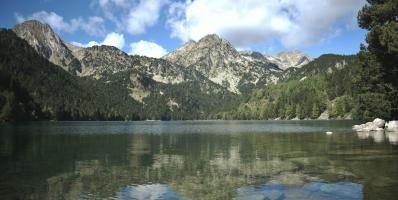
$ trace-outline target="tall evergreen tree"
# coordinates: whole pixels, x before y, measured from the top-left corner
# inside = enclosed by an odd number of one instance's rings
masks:
[[[359,56],[361,62],[361,66],[357,81],[357,103],[358,101],[357,113],[358,117],[365,118],[381,117],[394,118],[398,118],[398,0],[367,0],[368,4],[364,6],[358,15],[358,22],[360,27],[369,31],[366,37],[367,46],[361,44],[361,49]]]

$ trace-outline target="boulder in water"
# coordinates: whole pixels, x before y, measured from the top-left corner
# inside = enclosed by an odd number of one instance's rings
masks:
[[[387,123],[386,126],[386,131],[393,132],[398,132],[398,121],[391,121]]]
[[[368,122],[364,124],[358,125],[354,125],[352,128],[357,131],[382,131],[384,130],[385,122],[384,120],[377,118],[372,122]]]
[[[373,124],[374,125],[378,127],[379,128],[384,128],[385,124],[385,120],[379,118],[375,118],[377,119],[374,119]]]

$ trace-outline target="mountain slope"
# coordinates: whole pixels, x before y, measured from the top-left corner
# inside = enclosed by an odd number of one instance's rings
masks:
[[[292,68],[285,71],[279,83],[268,85],[265,87],[255,90],[246,101],[242,102],[237,108],[227,112],[219,113],[218,118],[225,119],[313,119],[320,118],[324,119],[331,118],[354,118],[358,109],[353,103],[355,86],[353,78],[357,72],[358,66],[358,58],[355,56],[345,56],[328,54],[314,60],[301,68]]]
[[[20,96],[19,91],[12,87],[6,86],[10,83],[16,84],[27,93],[37,107],[32,111],[34,116],[39,119],[50,119],[67,120],[72,119],[76,120],[83,119],[123,119],[127,114],[132,119],[137,119],[139,114],[139,104],[133,100],[129,100],[128,94],[115,85],[108,85],[88,79],[82,78],[69,74],[60,67],[55,65],[37,53],[26,41],[19,38],[11,30],[4,30],[0,32],[0,59],[1,57],[0,70],[2,75],[8,77],[9,83],[2,83],[3,92],[9,92],[14,93],[16,97]],[[135,112],[129,112],[124,108],[131,108]],[[34,113],[43,113],[38,116]]]
[[[277,81],[277,75],[280,70],[270,63],[258,60],[248,59],[240,55],[238,51],[226,40],[219,38],[215,33],[204,37],[197,42],[193,41],[189,41],[181,47],[163,57],[165,59],[171,62],[184,66],[184,67],[197,70],[210,80],[229,89],[229,91],[239,94],[242,93],[246,93],[244,88],[257,86],[257,84],[262,85]]]
[[[354,55],[344,56],[346,55],[324,54],[317,58],[300,68],[290,68],[284,71],[282,75],[280,80],[283,81],[294,79],[301,79],[303,78],[321,74],[330,74],[335,71],[340,70],[348,66],[358,65],[358,57]]]
[[[87,120],[126,120],[149,119],[207,119],[217,112],[228,109],[237,104],[238,98],[220,86],[208,80],[198,72],[186,71],[180,66],[185,81],[178,83],[163,81],[155,81],[149,71],[156,69],[166,74],[171,64],[166,65],[167,61],[134,56],[130,57],[139,67],[127,67],[117,71],[107,70],[100,71],[100,76],[78,76],[70,74],[58,66],[50,62],[44,57],[38,54],[36,50],[10,30],[2,30],[0,34],[0,69],[2,77],[0,88],[0,120],[21,120],[20,115],[32,115],[23,119]],[[140,69],[146,67],[147,71]],[[102,61],[94,59],[100,63]],[[149,63],[148,65],[139,63]]]
[[[267,62],[275,65],[275,67],[280,69],[282,70],[286,70],[290,68],[299,68],[307,64],[311,61],[310,57],[306,54],[298,51],[286,52],[282,52],[275,56],[266,55],[256,51],[241,51],[240,54],[245,57],[248,58],[263,62]]]
[[[79,47],[66,43],[55,34],[49,26],[36,21],[28,21],[17,26],[12,30],[1,29],[0,58],[0,120],[28,120],[37,119],[82,120],[193,119],[231,118],[238,119],[305,118],[314,118],[326,109],[334,117],[343,117],[352,112],[352,81],[350,75],[355,74],[356,56],[324,55],[309,62],[308,56],[299,52],[282,53],[272,57],[256,52],[238,52],[229,42],[214,35],[208,35],[197,42],[191,41],[160,59],[129,55],[115,47],[107,46]]]
[[[24,39],[42,56],[46,58],[51,62],[61,67],[72,74],[75,74],[81,71],[81,65],[79,61],[74,57],[72,53],[61,39],[52,31],[51,27],[47,24],[43,24],[37,21],[33,20],[29,20],[15,26],[13,30],[20,38]]]
[[[306,54],[298,51],[293,51],[291,52],[282,52],[275,56],[266,56],[266,57],[269,61],[274,63],[280,68],[283,70],[285,70],[291,68],[300,68],[307,64],[311,61],[310,57]]]

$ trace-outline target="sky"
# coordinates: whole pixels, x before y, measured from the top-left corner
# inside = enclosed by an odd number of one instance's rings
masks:
[[[11,28],[16,24],[33,18],[48,24],[66,41],[79,46],[87,47],[95,45],[109,45],[114,46],[129,54],[135,54],[153,57],[160,57],[179,47],[189,40],[198,40],[208,34],[216,34],[229,41],[239,50],[254,50],[270,55],[274,55],[282,51],[291,51],[296,50],[305,52],[314,58],[326,53],[345,54],[354,54],[358,52],[360,44],[364,43],[366,32],[358,27],[356,19],[358,11],[366,4],[366,0],[2,0],[0,4],[0,27]]]

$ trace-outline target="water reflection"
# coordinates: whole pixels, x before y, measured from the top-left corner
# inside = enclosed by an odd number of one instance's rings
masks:
[[[369,132],[358,132],[356,133],[358,137],[359,138],[363,140],[368,139],[372,139],[377,143],[382,143],[387,139],[389,143],[394,145],[398,145],[398,132],[393,132],[375,131],[371,131]]]
[[[126,186],[119,192],[117,197],[118,199],[122,199],[147,200],[157,200],[161,199],[174,200],[179,200],[183,198],[181,197],[174,192],[169,186],[158,184],[152,184],[150,185]]]
[[[138,124],[134,128],[138,133],[130,134],[69,134],[63,133],[49,134],[43,129],[33,134],[17,130],[0,133],[0,199],[227,199],[262,196],[272,199],[272,195],[283,194],[285,198],[294,196],[298,198],[312,192],[314,199],[326,199],[334,197],[346,198],[343,194],[336,194],[332,191],[349,191],[354,199],[362,198],[371,199],[394,199],[395,190],[398,186],[398,151],[397,146],[386,143],[394,141],[394,136],[387,133],[363,135],[339,130],[349,130],[351,125],[333,125],[319,128],[331,130],[335,133],[329,137],[323,132],[288,132],[284,133],[258,132],[259,127],[253,127],[254,132],[233,133],[201,132],[205,128],[196,124],[192,127],[200,129],[199,134],[193,130],[186,133],[158,132],[154,134],[140,133]],[[372,138],[376,143],[363,141],[367,138]],[[53,126],[50,130],[58,130],[63,128]],[[188,130],[189,125],[184,125],[184,130]],[[220,124],[222,131],[225,124]],[[215,124],[210,127],[218,129]],[[79,132],[87,132],[80,128]],[[260,127],[265,127],[262,121]],[[94,129],[91,124],[89,129]]]
[[[254,200],[259,199],[259,200],[266,199],[281,200],[310,199],[337,200],[356,200],[363,199],[363,192],[362,194],[363,187],[362,185],[348,182],[335,183],[311,182],[313,183],[308,183],[301,186],[294,186],[275,184],[268,184],[255,186],[243,187],[238,189],[238,195],[236,200],[241,200],[252,199]]]
[[[387,132],[387,135],[386,135],[388,139],[391,144],[398,145],[398,132]]]

